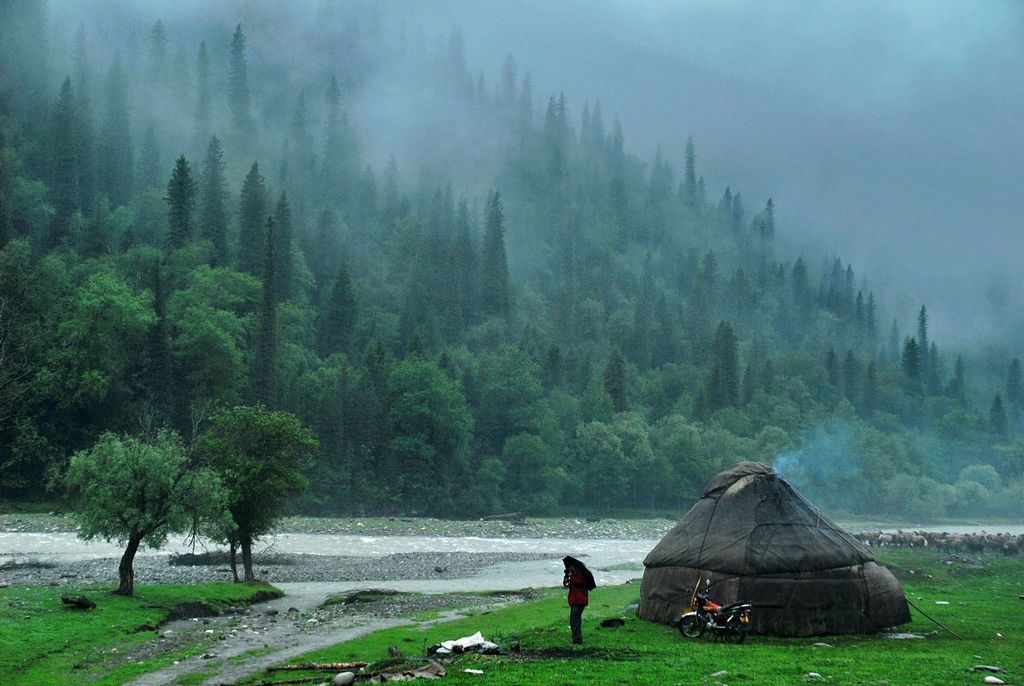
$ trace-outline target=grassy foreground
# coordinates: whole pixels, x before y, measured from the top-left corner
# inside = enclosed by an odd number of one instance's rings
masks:
[[[199,585],[138,585],[132,599],[112,594],[113,585],[74,586],[11,586],[0,590],[0,682],[29,686],[37,684],[119,684],[202,650],[200,646],[184,646],[179,650],[138,660],[126,658],[136,643],[152,641],[155,627],[186,606],[195,611],[216,614],[226,607],[282,595],[278,589],[266,584],[211,583]],[[59,598],[62,593],[87,595],[98,607],[87,611],[64,606]]]
[[[479,631],[504,646],[519,639],[523,652],[508,656],[460,656],[450,665],[445,684],[537,685],[600,684],[793,684],[817,682],[832,684],[982,684],[984,674],[968,671],[972,665],[985,664],[1006,668],[1006,683],[1021,683],[1024,671],[1024,579],[1024,565],[1020,560],[988,559],[947,563],[932,551],[892,551],[882,561],[899,570],[909,599],[965,638],[955,639],[913,610],[913,622],[903,630],[925,634],[924,639],[892,640],[874,636],[839,636],[804,639],[785,639],[751,636],[745,645],[733,646],[705,638],[695,641],[683,639],[674,628],[644,622],[623,613],[624,606],[638,598],[638,584],[597,589],[584,619],[584,646],[571,646],[563,592],[551,590],[540,600],[430,626],[410,625],[382,631],[295,658],[292,662],[377,661],[387,659],[390,644],[399,647],[406,656],[421,656],[429,644]],[[253,675],[251,683],[304,676],[303,671]],[[626,617],[625,628],[599,629],[600,620],[610,617]],[[709,675],[723,670],[729,673],[712,680]],[[483,675],[463,672],[466,668],[483,670]],[[816,671],[821,678],[805,676]]]

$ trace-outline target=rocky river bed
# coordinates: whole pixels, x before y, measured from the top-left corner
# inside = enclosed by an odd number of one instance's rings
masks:
[[[486,568],[501,564],[561,559],[554,553],[475,552],[451,551],[447,552],[417,552],[388,554],[380,557],[273,553],[268,562],[255,555],[254,571],[259,578],[272,584],[291,583],[385,582],[402,580],[423,581],[428,580],[441,581],[458,579],[475,575]],[[68,584],[117,583],[117,557],[97,557],[86,559],[62,560],[41,555],[14,555],[4,562],[0,562],[0,582],[30,584]],[[198,565],[175,565],[171,555],[139,555],[134,562],[136,580],[146,583],[198,583],[232,580],[228,564]]]

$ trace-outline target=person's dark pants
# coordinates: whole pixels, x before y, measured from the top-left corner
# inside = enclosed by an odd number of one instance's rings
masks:
[[[578,604],[570,606],[569,623],[572,633],[572,643],[577,644],[582,643],[582,615],[586,606]]]

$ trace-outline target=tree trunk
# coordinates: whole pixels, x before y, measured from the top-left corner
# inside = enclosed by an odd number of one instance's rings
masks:
[[[251,538],[247,536],[243,536],[240,541],[242,553],[242,557],[244,572],[244,581],[248,583],[256,581],[253,571],[252,565]]]
[[[133,561],[141,542],[141,537],[133,536],[129,538],[126,549],[121,558],[119,565],[119,586],[115,593],[126,596],[133,596],[134,578]]]
[[[240,581],[237,568],[237,551],[238,547],[235,541],[231,540],[229,544],[230,548],[230,567],[234,583],[239,583]]]

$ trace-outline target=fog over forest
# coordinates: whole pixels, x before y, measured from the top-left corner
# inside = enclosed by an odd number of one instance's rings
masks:
[[[6,323],[24,353],[0,373],[0,419],[10,419],[0,457],[18,496],[34,492],[104,431],[129,432],[143,414],[185,435],[203,410],[254,402],[297,415],[321,440],[303,509],[333,512],[332,488],[360,494],[359,512],[481,513],[504,507],[533,512],[674,506],[672,490],[640,485],[656,473],[691,497],[710,474],[738,459],[781,460],[802,488],[839,510],[936,516],[1002,512],[1024,492],[1023,300],[1020,165],[1024,12],[1018,3],[750,2],[472,2],[158,2],[119,0],[16,0],[2,14],[4,162],[0,273],[23,301]],[[90,293],[115,290],[124,314],[105,339],[88,329]],[[67,351],[77,335],[91,347],[94,362]],[[60,272],[68,276],[45,297],[34,285]],[[461,481],[469,464],[485,465],[483,482]],[[445,482],[441,496],[422,490],[428,477]],[[263,233],[271,214],[284,234]]]

